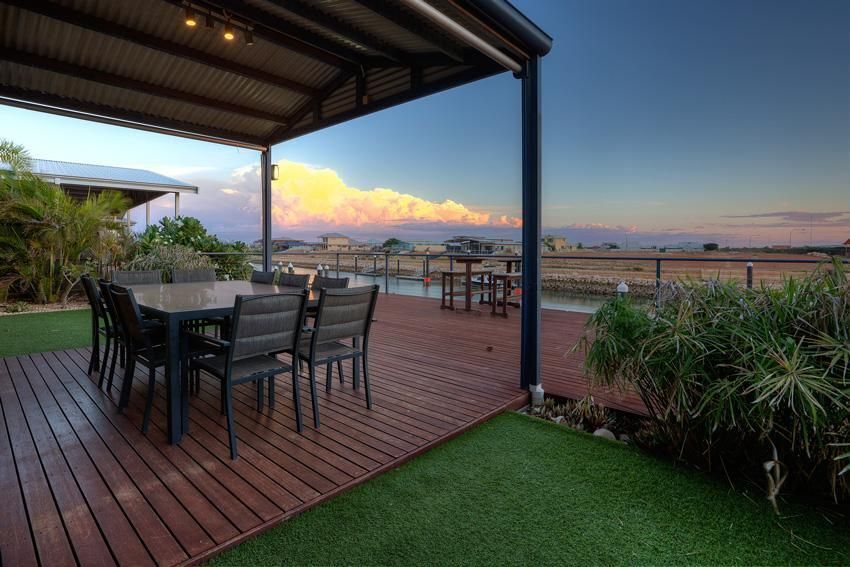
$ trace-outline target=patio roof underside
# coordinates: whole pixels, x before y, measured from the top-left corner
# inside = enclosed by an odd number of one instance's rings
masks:
[[[502,67],[397,0],[197,0],[140,0],[116,2],[112,0],[0,0],[0,103],[60,113],[82,113],[81,117],[164,129],[192,136],[262,148],[300,135],[504,71]],[[432,6],[518,62],[538,53],[484,7],[482,0],[428,0]],[[231,42],[222,38],[222,20],[232,17],[236,36]],[[196,27],[185,25],[185,7],[190,6],[199,19]],[[204,26],[207,12],[219,20],[214,30]],[[244,27],[253,29],[254,45],[245,45]]]

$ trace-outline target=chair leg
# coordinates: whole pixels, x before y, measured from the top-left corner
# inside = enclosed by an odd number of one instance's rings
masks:
[[[227,420],[230,448],[230,455],[232,460],[236,460],[238,455],[237,454],[236,439],[233,420],[232,393],[232,387],[228,387],[225,384],[225,394],[224,398],[225,412]]]
[[[135,372],[135,360],[131,357],[129,357],[126,366],[125,364],[124,374],[119,401],[119,411],[123,412],[123,410],[128,404]]]
[[[107,391],[111,391],[115,374],[116,365],[116,361],[118,356],[118,350],[119,344],[115,338],[113,338],[111,349],[111,360],[109,373],[107,381]],[[104,363],[105,366],[105,360]]]
[[[224,381],[221,381],[220,386],[220,412],[222,415],[226,414],[225,402],[226,392],[226,385]]]
[[[270,409],[274,409],[275,405],[275,382],[276,376],[272,375],[274,376],[269,377],[268,382],[268,395],[269,405]]]
[[[343,367],[342,360],[338,360],[337,363],[337,369],[339,376],[339,381],[341,385],[344,385],[344,380]]]
[[[301,433],[303,430],[303,424],[300,400],[300,382],[297,370],[293,366],[292,375],[293,397],[294,408],[295,406],[297,432]]]
[[[127,349],[126,349],[124,344],[122,342],[119,347],[120,355],[120,364],[121,368],[125,368],[125,367],[127,363]]]
[[[153,402],[155,394],[156,378],[155,367],[151,367],[149,370],[148,390],[147,394],[142,427],[143,434],[147,434]]]
[[[91,375],[94,370],[100,366],[99,362],[100,350],[99,339],[100,335],[97,324],[93,322],[92,329],[92,351],[87,371],[87,375]]]
[[[256,380],[257,390],[257,412],[262,411],[264,404],[264,386],[262,380]]]
[[[111,338],[108,336],[105,337],[104,347],[103,358],[100,365],[100,375],[98,383],[98,388],[101,389],[105,380],[106,376],[106,369],[109,357]]]
[[[318,400],[315,376],[315,366],[311,361],[309,364],[309,373],[312,404],[314,419],[314,426],[319,429],[320,426]]]
[[[333,364],[329,362],[326,366],[326,390],[329,394],[331,391],[333,371]]]
[[[372,408],[372,404],[370,386],[368,365],[366,352],[362,353],[363,375],[363,380],[366,393],[367,408],[370,409]]]

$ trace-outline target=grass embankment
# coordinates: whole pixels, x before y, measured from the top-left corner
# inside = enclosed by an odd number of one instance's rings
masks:
[[[90,310],[75,310],[10,315],[0,317],[0,357],[37,352],[42,352],[82,347],[91,345]]]
[[[322,505],[216,558],[215,565],[464,564],[736,564],[850,564],[850,541],[846,525],[833,525],[813,510],[784,505],[785,516],[777,518],[761,495],[751,499],[708,477],[647,456],[630,447],[595,438],[545,421],[507,413],[403,466]]]

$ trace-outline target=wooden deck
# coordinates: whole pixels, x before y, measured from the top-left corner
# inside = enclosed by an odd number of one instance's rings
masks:
[[[191,400],[190,431],[178,447],[165,444],[164,388],[160,386],[149,435],[138,431],[146,386],[139,374],[129,410],[123,416],[116,411],[117,390],[107,395],[86,374],[87,348],[0,359],[0,492],[5,500],[0,508],[0,562],[4,565],[41,565],[175,564],[199,562],[403,462],[501,412],[527,404],[527,394],[518,388],[518,315],[504,319],[439,310],[439,301],[397,296],[380,297],[371,350],[374,408],[367,411],[362,393],[336,384],[329,395],[320,387],[322,428],[313,430],[307,384],[302,384],[305,434],[297,434],[286,380],[279,380],[277,409],[256,412],[252,384],[239,387],[235,398],[240,459],[234,462],[228,458],[226,425],[219,412],[218,387],[206,376],[201,393]],[[575,356],[565,356],[580,331],[586,316],[547,310],[544,316],[544,388],[560,395],[583,396],[584,386]],[[635,399],[597,395],[610,406],[634,407]]]

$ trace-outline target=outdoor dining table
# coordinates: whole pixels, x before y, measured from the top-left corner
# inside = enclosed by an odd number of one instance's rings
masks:
[[[181,322],[232,315],[237,295],[251,295],[280,293],[301,291],[297,288],[240,281],[213,281],[186,283],[135,285],[131,287],[141,311],[148,317],[162,321],[165,325],[166,364],[164,369],[167,394],[167,436],[170,444],[179,443],[188,427],[188,392],[182,391],[180,365],[180,336]],[[318,294],[311,291],[308,300],[307,308],[315,308],[318,304]]]

